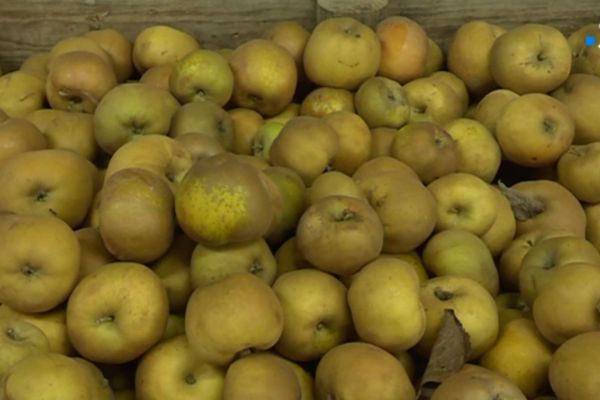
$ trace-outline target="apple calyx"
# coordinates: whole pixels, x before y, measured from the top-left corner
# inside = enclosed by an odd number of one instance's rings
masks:
[[[185,380],[186,384],[191,385],[195,384],[197,381],[195,377],[190,373],[185,376]]]
[[[36,268],[32,266],[27,264],[21,270],[23,274],[29,278],[35,277],[38,273],[38,268]]]
[[[11,328],[8,328],[5,332],[6,336],[10,339],[14,341],[19,341],[23,340],[17,333],[15,329]]]
[[[531,219],[544,212],[546,207],[543,201],[537,199],[531,198],[516,190],[508,187],[502,182],[498,180],[498,186],[502,193],[509,201],[514,215],[517,220],[521,222]]]
[[[264,270],[259,260],[257,259],[255,259],[252,263],[249,269],[249,272],[255,275],[256,275]]]
[[[454,294],[451,292],[447,291],[440,287],[436,287],[435,289],[434,287],[434,294],[439,300],[443,301],[447,301],[453,298]]]
[[[236,353],[235,358],[241,358],[252,354],[256,352],[254,348],[253,347],[249,347],[244,349]]]

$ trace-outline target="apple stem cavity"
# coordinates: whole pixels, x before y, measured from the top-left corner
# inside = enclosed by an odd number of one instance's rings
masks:
[[[336,216],[336,221],[340,222],[347,221],[354,219],[356,217],[356,213],[355,212],[351,210],[346,208],[340,214]]]
[[[521,222],[526,221],[535,217],[545,211],[545,205],[542,201],[528,197],[517,190],[508,187],[502,182],[498,180],[498,185],[502,193],[509,201],[514,215],[517,220]]]
[[[454,294],[448,291],[446,291],[440,287],[436,287],[434,290],[434,294],[439,300],[443,301],[447,301],[453,298]]]

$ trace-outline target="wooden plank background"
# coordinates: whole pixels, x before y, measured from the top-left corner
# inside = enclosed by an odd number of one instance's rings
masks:
[[[81,34],[91,29],[110,27],[123,31],[131,40],[142,28],[155,24],[169,24],[180,28],[195,35],[207,48],[234,47],[247,39],[259,36],[266,28],[280,20],[295,20],[310,28],[315,24],[318,8],[315,0],[23,0],[16,1],[0,0],[0,64],[4,71],[16,69],[27,56],[34,52],[48,50],[55,42],[67,36]],[[377,20],[389,15],[404,15],[413,18],[424,26],[430,36],[444,47],[457,27],[466,21],[474,19],[483,19],[508,27],[529,22],[548,23],[568,34],[584,24],[600,22],[600,0],[389,0],[389,4],[378,13]]]

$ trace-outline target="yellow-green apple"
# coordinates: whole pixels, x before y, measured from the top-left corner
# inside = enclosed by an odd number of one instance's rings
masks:
[[[588,203],[595,204],[600,202],[600,191],[597,187],[599,178],[596,174],[596,168],[600,160],[600,143],[595,142],[584,145],[572,145],[560,158],[557,164],[558,182],[571,191],[580,201]]]
[[[575,127],[574,120],[566,106],[558,100],[545,94],[539,93],[530,93],[521,96],[508,104],[496,122],[495,135],[506,159],[524,167],[540,167],[550,165],[557,161],[563,153],[567,151],[573,140],[575,133]]]
[[[354,93],[348,90],[344,89],[329,87],[318,87],[306,95],[301,104],[300,115],[303,115],[317,117],[321,117],[329,113],[340,111],[344,111],[355,112],[354,97]]]
[[[586,229],[585,236],[587,240],[591,243],[600,251],[600,204],[594,204],[592,205],[588,205],[585,207],[586,221]]]
[[[227,103],[232,95],[234,83],[233,74],[226,58],[214,51],[205,49],[199,49],[190,53],[176,63],[169,79],[169,86],[172,93],[181,103],[186,103],[194,101],[212,101],[223,107]]]
[[[274,183],[282,199],[282,208],[281,213],[278,213],[274,219],[274,224],[268,233],[266,239],[269,244],[280,244],[289,237],[294,234],[297,223],[307,206],[306,186],[300,176],[291,169],[283,167],[268,167],[262,171],[267,178]]]
[[[460,172],[446,175],[431,182],[427,187],[434,197],[436,201],[437,216],[436,231],[440,231],[453,228],[460,228],[471,232],[478,236],[486,232],[493,224],[497,216],[496,198],[492,187],[486,182],[477,176]]]
[[[338,136],[334,128],[324,120],[316,117],[300,116],[293,118],[285,124],[281,131],[272,144],[270,154],[271,165],[290,168],[299,174],[307,186],[311,185],[314,180],[324,171],[329,168],[338,152],[339,147]]]
[[[233,128],[233,144],[231,150],[233,153],[243,155],[249,155],[253,154],[253,147],[254,140],[259,128],[264,124],[264,118],[256,111],[246,108],[234,108],[227,111],[231,117]]]
[[[170,77],[175,67],[175,63],[170,63],[168,64],[163,64],[154,66],[148,69],[143,73],[139,79],[139,83],[142,83],[156,88],[170,91]]]
[[[428,38],[428,44],[427,57],[426,59],[424,76],[428,76],[442,69],[444,64],[444,54],[441,48],[437,42],[430,38]]]
[[[466,399],[473,400],[502,399],[519,400],[526,400],[527,398],[521,391],[517,385],[505,376],[493,371],[475,364],[467,364],[462,367],[460,371],[450,376],[441,383],[434,391],[431,400],[462,400]]]
[[[45,81],[48,73],[48,66],[50,59],[50,51],[43,51],[41,52],[35,52],[29,55],[21,64],[19,68],[20,71],[25,72],[31,75],[35,76],[44,81]]]
[[[505,29],[497,25],[481,20],[472,20],[461,25],[454,34],[449,44],[447,62],[449,71],[455,74],[464,81],[470,93],[476,96],[482,96],[494,89],[497,85],[491,74],[490,65],[490,54],[492,46],[497,38],[506,32]]]
[[[292,56],[299,70],[302,68],[302,63],[304,51],[307,42],[310,35],[310,32],[302,25],[297,21],[288,20],[278,22],[270,27],[263,33],[262,38],[271,40],[287,50]]]
[[[49,104],[53,109],[82,112],[93,113],[104,95],[117,85],[117,80],[113,67],[100,57],[92,53],[83,51],[75,51],[59,55],[50,63],[48,76],[46,82],[46,94]]]
[[[106,248],[102,240],[102,237],[97,229],[90,227],[85,227],[75,231],[80,247],[80,255],[79,280],[108,264],[116,261],[115,259]]]
[[[426,314],[426,327],[424,335],[415,348],[420,355],[429,355],[441,324],[445,310],[451,309],[469,337],[470,348],[466,357],[468,361],[477,359],[495,344],[498,333],[499,327],[497,306],[491,294],[481,285],[470,278],[449,275],[432,278],[421,288],[421,298]]]
[[[238,106],[253,109],[265,116],[272,116],[282,111],[292,100],[297,84],[297,68],[294,60],[288,51],[271,40],[261,39],[253,39],[242,44],[233,51],[230,57],[229,64],[233,73],[234,81],[232,100]]]
[[[175,141],[180,143],[190,154],[193,161],[226,152],[226,150],[218,140],[208,135],[200,133],[190,132],[178,136]]]
[[[472,118],[480,122],[495,136],[497,121],[508,104],[513,100],[520,96],[516,93],[507,89],[496,89],[486,94],[476,105],[471,117]]]
[[[453,91],[457,96],[462,107],[463,115],[468,111],[470,101],[468,89],[463,80],[456,75],[450,72],[446,71],[437,71],[427,77],[435,81],[446,83]]]
[[[295,373],[287,360],[272,353],[262,352],[257,354],[252,354],[238,359],[232,362],[227,369],[225,377],[223,395],[223,400],[260,400],[267,399],[290,400],[300,400],[302,395],[300,383]]]
[[[398,131],[397,129],[385,127],[371,129],[371,152],[370,159],[371,159],[383,156],[390,156],[392,144]]]
[[[61,305],[47,312],[39,313],[22,313],[12,309],[5,304],[0,305],[0,318],[4,317],[13,318],[27,322],[38,328],[43,332],[47,339],[49,344],[49,352],[66,355],[70,355],[74,354],[74,350],[71,345],[68,336],[66,328],[66,316],[65,307]]]
[[[387,253],[399,253],[413,250],[424,242],[432,233],[436,224],[436,202],[434,196],[421,182],[418,177],[406,164],[394,159],[401,167],[385,173],[385,166],[378,163],[378,159],[373,159],[362,165],[353,176],[365,196],[378,215],[383,224],[384,236],[383,251]],[[370,174],[367,169],[371,169]]]
[[[313,29],[304,49],[303,62],[304,70],[309,80],[320,86],[339,88],[350,90],[355,90],[367,79],[376,75],[380,64],[381,46],[377,35],[370,27],[351,17],[332,17],[322,21]]]
[[[600,41],[600,31],[597,23],[591,23],[580,27],[568,37],[568,42],[571,48],[573,57],[571,73],[582,73],[592,75],[600,76],[600,48],[596,45],[590,46],[586,41],[590,36],[594,38],[594,43],[598,44]]]
[[[353,278],[348,289],[348,303],[351,313],[354,328],[362,341],[376,345],[393,353],[410,349],[419,342],[425,331],[425,311],[420,299],[420,284],[418,276],[413,267],[408,262],[392,257],[384,257],[373,261],[364,266]]]
[[[132,167],[120,170],[109,177],[104,185],[100,202],[99,217],[99,232],[106,247],[115,258],[122,261],[132,261],[143,263],[154,261],[166,253],[172,242],[176,223],[173,208],[174,199],[171,189],[160,176],[145,169]],[[135,224],[129,222],[132,218],[136,220]]]
[[[597,262],[593,264],[585,263],[575,263],[559,267],[546,285],[540,291],[533,304],[533,318],[537,327],[542,335],[553,344],[559,345],[579,334],[598,330],[600,295],[600,269]]]
[[[4,161],[0,170],[0,210],[9,211],[17,213],[44,216],[57,216],[73,228],[77,227],[84,221],[92,202],[95,190],[96,167],[89,161],[78,154],[69,150],[57,149],[43,149],[18,154]],[[19,175],[19,179],[14,178]]]
[[[214,365],[223,366],[230,364],[236,357],[273,347],[283,332],[283,308],[273,289],[261,279],[248,272],[237,272],[209,285],[196,289],[188,302],[185,315],[185,333],[194,354],[201,359]]]
[[[467,118],[460,118],[444,124],[443,128],[450,136],[454,141],[458,152],[457,171],[471,174],[477,176],[487,182],[492,182],[496,175],[502,160],[502,153],[499,145],[493,135],[483,124],[476,120]]]
[[[191,351],[190,347],[185,335],[179,335],[158,344],[142,356],[135,372],[135,384],[136,400],[152,400],[157,399],[172,400],[176,399],[185,400],[200,398],[208,400],[222,400],[225,378],[225,369],[214,366],[197,358]]]
[[[378,67],[378,75],[392,79],[402,84],[407,82],[424,76],[425,72],[429,43],[428,37],[422,26],[414,20],[404,16],[391,16],[379,22],[376,28],[377,37],[381,45],[381,60]]]
[[[167,25],[154,25],[146,28],[137,34],[133,43],[132,55],[133,63],[138,72],[142,73],[153,66],[166,64],[175,63],[193,51],[201,47],[198,40],[191,35],[183,31]]]
[[[270,161],[270,151],[273,143],[283,128],[284,124],[278,121],[266,121],[257,129],[252,146],[252,152],[254,156],[261,158],[268,162]]]
[[[314,204],[321,199],[333,195],[343,195],[361,199],[365,199],[365,197],[355,181],[350,176],[338,171],[328,171],[319,176],[306,191],[306,200],[308,205]]]
[[[215,247],[209,247],[198,243],[193,249],[189,263],[189,270],[192,289],[207,286],[235,273],[242,272],[251,273],[271,285],[275,279],[277,268],[276,261],[268,245],[263,238],[239,243],[228,244]]]
[[[493,79],[503,88],[511,90],[519,94],[532,93],[546,93],[558,88],[570,75],[572,61],[571,50],[566,37],[557,29],[549,25],[528,23],[517,26],[498,37],[493,43],[489,56],[489,64]]]
[[[101,58],[112,67],[113,63],[109,55],[97,42],[90,38],[82,36],[68,36],[55,43],[50,50],[49,59],[47,64],[49,69],[54,60],[61,55],[72,52],[82,51],[95,54]]]
[[[205,134],[218,140],[226,150],[230,150],[233,145],[233,124],[231,116],[219,105],[211,101],[201,101],[188,103],[180,107],[173,115],[169,131],[170,136],[176,138],[181,135],[192,132]]]
[[[600,117],[597,112],[596,103],[598,102],[596,95],[600,87],[600,76],[595,76],[587,74],[577,73],[570,76],[561,87],[552,92],[552,96],[565,104],[574,120],[575,126],[575,135],[573,141],[576,144],[586,144],[600,141]]]
[[[312,268],[308,268],[288,272],[281,275],[273,284],[273,288],[283,308],[283,332],[275,347],[278,352],[288,359],[301,362],[316,360],[332,348],[346,341],[349,336],[352,322],[346,298],[347,291],[345,286],[331,274]]]
[[[45,137],[48,143],[48,148],[54,148],[71,150],[77,153],[91,161],[95,161],[98,154],[98,146],[94,135],[93,122],[93,116],[88,113],[49,109],[41,109],[28,114],[26,118],[36,126]]]
[[[354,113],[346,111],[337,111],[339,112],[329,113],[321,118],[333,128],[337,136],[338,150],[332,161],[331,166],[333,169],[349,175],[354,173],[356,169],[370,158],[371,140],[371,134],[369,128],[363,119],[358,115]]]
[[[26,152],[44,149],[48,147],[48,142],[45,137],[35,125],[26,119],[22,118],[10,118],[0,123],[0,163],[9,158],[15,155]]]
[[[497,215],[495,220],[491,227],[484,233],[480,236],[490,251],[493,257],[497,256],[510,244],[514,237],[516,232],[516,220],[512,210],[511,204],[508,200],[496,186],[492,186],[495,194],[497,210]]]
[[[192,290],[190,267],[192,255],[195,245],[195,243],[184,234],[176,234],[169,250],[161,257],[149,266],[161,280],[168,293],[169,307],[172,312],[183,312],[193,289]]]
[[[481,358],[481,366],[509,378],[528,398],[532,398],[539,394],[548,384],[548,368],[554,349],[552,345],[541,336],[532,320],[525,318],[520,318],[507,323],[500,333],[497,341]]]
[[[386,400],[415,398],[415,390],[401,362],[391,354],[377,346],[362,342],[346,342],[331,349],[320,359],[315,372],[315,400],[342,399],[373,399]]]
[[[140,168],[154,173],[162,178],[165,183],[174,191],[192,165],[194,160],[191,153],[181,141],[162,135],[150,134],[126,143],[115,152],[110,159],[104,175],[104,182],[107,182],[116,172],[129,168]]]
[[[356,272],[380,254],[383,244],[384,231],[382,223],[377,213],[366,200],[340,195],[335,195],[321,199],[309,207],[302,215],[298,223],[296,234],[299,249],[302,254],[310,263],[318,268],[331,273],[344,276],[350,275]]]
[[[517,319],[527,319],[532,320],[531,309],[519,292],[504,292],[495,297],[496,304],[498,309],[500,333],[502,331],[504,326],[510,322]]]
[[[44,353],[49,351],[49,343],[43,331],[34,325],[24,320],[12,317],[0,317],[0,330],[4,333],[0,337],[0,375],[4,374],[13,366],[30,355],[38,353]]]
[[[179,103],[167,90],[159,89],[140,83],[125,83],[117,86],[108,92],[101,100],[94,114],[94,134],[99,146],[107,153],[112,154],[120,147],[129,141],[142,135],[155,134],[167,135],[170,127],[172,116],[179,107]]]
[[[518,292],[519,290],[519,275],[523,259],[532,248],[538,243],[547,239],[559,237],[577,237],[577,235],[569,231],[550,229],[535,229],[533,230],[516,236],[502,252],[498,261],[498,267],[502,286],[504,290]]]
[[[554,353],[550,362],[548,373],[551,388],[558,398],[563,399],[594,400],[597,396],[600,390],[600,383],[597,378],[599,372],[597,359],[600,357],[600,331],[595,331],[578,335],[563,343]]]
[[[73,345],[79,354],[90,361],[113,364],[121,364],[138,358],[161,339],[167,323],[169,307],[167,293],[158,276],[144,265],[130,262],[115,262],[107,265],[83,279],[75,288],[68,300],[66,316],[68,334]]]
[[[472,279],[480,284],[494,296],[498,294],[499,288],[499,276],[492,256],[484,241],[474,234],[466,230],[454,228],[438,232],[427,241],[422,254],[424,265],[433,276],[460,276]]]
[[[118,82],[123,82],[129,79],[133,72],[132,48],[132,44],[123,33],[111,28],[105,28],[87,32],[83,36],[96,42],[109,56],[112,62]]]
[[[90,373],[90,366],[85,365],[76,359],[59,354],[48,352],[40,352],[27,357],[9,369],[0,381],[0,388],[5,398],[16,398],[26,400],[41,399],[45,397],[49,398],[74,399],[98,399],[107,400],[113,398],[111,388],[105,388],[106,392],[99,390],[100,382],[93,380],[94,376]],[[104,396],[98,396],[98,392],[108,394]],[[32,384],[33,380],[37,383]]]
[[[228,243],[241,242],[257,239],[266,234],[271,226],[274,215],[270,200],[269,188],[256,168],[248,168],[248,164],[232,153],[222,153],[196,161],[188,171],[176,189],[175,208],[177,220],[185,233],[193,240],[208,245],[216,246]]]
[[[424,122],[413,122],[409,123],[398,130],[392,142],[390,149],[390,155],[411,167],[419,176],[422,181],[427,184],[440,177],[456,172],[458,167],[459,155],[458,149],[452,137],[439,125],[435,123],[422,121]]]
[[[543,179],[517,182],[508,189],[505,185],[502,190],[511,203],[517,222],[517,235],[539,229],[547,229],[568,231],[580,237],[585,237],[586,219],[585,212],[581,204],[573,194],[563,186],[554,181]]]
[[[403,87],[411,108],[409,122],[420,121],[432,121],[442,124],[461,117],[466,113],[466,107],[463,101],[455,90],[445,82],[438,79],[432,79],[430,76],[413,80],[407,83]]]
[[[0,107],[7,116],[12,117],[24,117],[28,114],[44,107],[46,96],[45,81],[36,76],[23,71],[17,70],[0,76]]]
[[[407,97],[401,85],[396,81],[380,76],[365,80],[358,89],[354,97],[354,101],[357,114],[362,117],[370,128],[386,127],[395,128],[400,128],[408,122],[410,114],[410,108]]]
[[[294,235],[277,248],[274,255],[277,263],[277,271],[276,278],[287,272],[305,268],[314,268],[302,255],[297,245],[297,240]]]

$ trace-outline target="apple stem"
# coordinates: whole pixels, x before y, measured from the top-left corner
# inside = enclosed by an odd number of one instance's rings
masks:
[[[535,217],[545,211],[545,204],[540,200],[528,197],[522,193],[515,189],[507,187],[502,181],[498,181],[498,186],[502,193],[509,201],[514,215],[517,220],[523,222]]]

